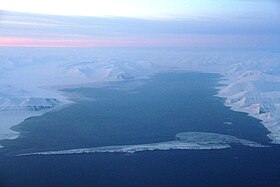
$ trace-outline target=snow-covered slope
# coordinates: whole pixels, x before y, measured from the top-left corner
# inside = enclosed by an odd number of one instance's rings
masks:
[[[262,120],[263,125],[271,132],[269,136],[275,144],[280,142],[280,81],[280,77],[263,72],[259,70],[255,70],[253,71],[247,71],[243,72],[236,71],[235,74],[230,73],[227,77],[228,79],[228,85],[222,88],[219,92],[219,96],[226,98],[225,105],[230,106],[234,110],[248,113],[252,116],[258,119]]]
[[[21,89],[17,89],[17,88],[10,85],[0,85],[0,111],[36,111],[50,109],[57,107],[62,103],[55,98],[34,97],[33,97],[31,93],[25,90]]]
[[[138,78],[146,76],[154,71],[153,65],[151,63],[147,62],[127,62],[119,61],[114,59],[109,61],[89,61],[71,64],[69,64],[65,66],[66,74],[70,76],[71,77],[82,77],[86,78],[90,80],[109,81],[124,80]]]
[[[53,98],[36,98],[30,97],[32,98],[0,98],[0,111],[37,111],[41,110],[52,109],[58,106],[59,106],[60,102],[57,99]]]
[[[13,139],[18,137],[20,133],[10,130],[11,127],[18,124],[23,121],[27,118],[34,116],[39,116],[43,114],[59,107],[65,103],[59,101],[55,98],[33,97],[31,92],[21,89],[17,89],[16,87],[9,85],[5,84],[0,86],[0,140],[5,139]]]

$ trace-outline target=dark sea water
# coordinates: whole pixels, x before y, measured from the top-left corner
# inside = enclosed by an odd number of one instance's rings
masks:
[[[174,140],[176,133],[197,131],[217,133],[229,135],[266,144],[270,141],[267,137],[267,130],[261,125],[260,121],[239,112],[232,111],[223,105],[223,99],[215,97],[218,91],[214,88],[218,85],[219,76],[215,74],[189,73],[163,73],[146,80],[133,80],[110,84],[101,88],[89,88],[69,89],[64,91],[73,95],[81,95],[87,98],[78,100],[72,105],[61,110],[26,120],[13,129],[21,132],[21,137],[15,140],[7,140],[0,142],[6,147],[0,150],[0,186],[280,186],[280,147],[275,145],[268,148],[256,148],[234,145],[231,149],[213,150],[150,151],[131,154],[109,153],[14,157],[13,155],[30,152],[67,149],[113,145],[139,144]]]

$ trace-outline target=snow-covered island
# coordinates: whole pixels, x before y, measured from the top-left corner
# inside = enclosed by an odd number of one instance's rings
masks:
[[[263,124],[270,132],[269,137],[273,143],[280,144],[280,61],[280,53],[276,52],[248,51],[244,52],[238,51],[232,52],[228,52],[220,50],[207,52],[195,51],[191,52],[183,49],[176,51],[164,50],[133,50],[119,49],[117,52],[109,49],[84,49],[74,52],[69,49],[62,49],[58,50],[48,49],[41,50],[29,49],[21,49],[16,53],[11,53],[9,49],[3,48],[0,51],[0,70],[1,74],[0,81],[0,140],[7,139],[17,138],[19,134],[9,129],[13,126],[18,124],[28,117],[41,115],[45,113],[59,108],[70,102],[63,93],[53,88],[61,88],[69,86],[74,87],[99,85],[109,81],[120,81],[130,79],[136,79],[147,78],[156,73],[170,71],[193,71],[213,73],[217,73],[221,75],[221,86],[218,87],[218,96],[226,98],[225,105],[230,107],[234,110],[248,113],[251,116],[261,120]],[[123,54],[127,51],[126,55]]]

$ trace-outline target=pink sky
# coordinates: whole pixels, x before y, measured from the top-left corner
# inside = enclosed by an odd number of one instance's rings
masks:
[[[175,37],[162,37],[153,39],[143,38],[139,38],[135,37],[135,39],[131,38],[109,39],[95,39],[91,38],[73,39],[53,39],[43,38],[13,37],[0,37],[0,46],[3,47],[66,47],[70,48],[95,47],[117,47],[148,46],[159,46],[172,47],[176,46],[191,47],[220,47],[235,46],[239,45],[243,43],[245,47],[247,46],[271,42],[271,37],[268,38],[264,36],[249,36],[237,35],[233,36],[229,35],[218,35],[220,36],[212,35],[185,35],[187,36]]]
[[[91,39],[39,39],[19,37],[0,37],[0,46],[5,47],[74,47],[80,47],[78,48],[85,47],[118,47],[141,46],[179,46],[198,45],[206,42],[211,44],[211,41],[206,41],[189,38],[187,39],[169,39],[157,40],[159,39],[151,40],[132,40],[131,38],[127,39],[102,39],[104,40]]]

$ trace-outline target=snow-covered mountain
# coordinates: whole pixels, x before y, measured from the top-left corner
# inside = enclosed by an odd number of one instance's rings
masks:
[[[0,111],[38,111],[42,110],[53,109],[59,106],[60,104],[60,103],[57,99],[53,98],[34,98],[30,97],[32,98],[0,98]]]
[[[10,85],[0,85],[0,111],[37,111],[41,110],[52,109],[58,107],[61,103],[57,99],[53,98],[34,97],[33,98],[29,92],[23,89],[19,89],[14,87]]]
[[[248,113],[252,116],[258,119],[262,120],[263,125],[272,133],[268,136],[273,140],[274,143],[280,143],[280,115],[280,77],[275,75],[269,74],[259,70],[241,72],[234,70],[235,72],[234,74],[230,73],[227,77],[228,77],[228,84],[219,91],[219,96],[226,98],[225,105],[229,106],[233,109],[239,111]]]
[[[126,62],[120,61],[113,59],[108,62],[106,61],[89,61],[76,63],[72,64],[68,64],[65,68],[67,74],[72,77],[72,76],[77,77],[82,77],[86,78],[90,80],[114,81],[119,80],[124,80],[137,78],[146,76],[154,71],[154,69],[152,64],[148,62],[141,62],[135,61],[137,62]]]
[[[20,89],[10,85],[4,84],[0,86],[0,140],[5,139],[13,139],[18,137],[20,133],[10,130],[11,127],[18,124],[23,121],[27,118],[35,116],[39,116],[47,112],[49,112],[63,105],[64,103],[54,98],[36,97],[32,97],[33,93],[30,92],[23,89]],[[0,147],[1,149],[1,144]]]

